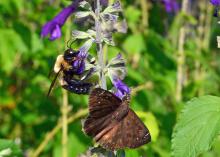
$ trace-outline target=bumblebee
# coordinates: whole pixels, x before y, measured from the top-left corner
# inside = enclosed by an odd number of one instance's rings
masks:
[[[53,87],[54,86],[57,79],[59,76],[59,81],[62,87],[70,92],[78,94],[88,94],[91,88],[97,84],[95,82],[91,82],[91,77],[95,72],[95,59],[90,56],[87,57],[85,61],[87,65],[88,63],[89,65],[89,69],[84,69],[86,70],[81,73],[78,73],[77,71],[78,69],[73,66],[74,62],[78,59],[78,54],[81,52],[73,50],[72,48],[68,48],[64,53],[63,55],[59,55],[56,60],[54,67],[55,77],[50,86],[47,96],[49,96]]]

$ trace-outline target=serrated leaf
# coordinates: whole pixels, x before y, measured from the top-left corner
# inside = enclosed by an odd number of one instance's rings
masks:
[[[175,157],[195,157],[199,155],[201,153],[207,151],[210,147],[215,137],[219,134],[220,130],[220,98],[215,96],[204,96],[199,98],[195,98],[188,103],[187,104],[181,115],[179,120],[174,130],[172,144],[172,148],[173,150],[172,155]]]

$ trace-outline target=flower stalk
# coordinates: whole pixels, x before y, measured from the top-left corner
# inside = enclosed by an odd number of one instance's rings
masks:
[[[68,148],[67,150],[68,144],[67,146],[68,142],[68,95],[67,91],[63,89],[62,91],[63,93],[63,103],[61,108],[62,116],[62,157],[68,157]]]
[[[100,13],[101,9],[100,0],[96,0],[96,8],[95,12],[96,16],[95,23],[96,37],[97,51],[98,59],[98,63],[100,68],[100,72],[99,75],[101,87],[106,90],[107,89],[106,84],[106,80],[104,72],[105,66],[103,51],[102,38],[101,40],[102,36],[101,27],[100,17]]]
[[[185,56],[184,49],[186,33],[186,27],[184,24],[180,29],[179,39],[178,44],[178,50],[177,67],[177,75],[176,92],[176,101],[179,102],[182,100],[182,92],[183,86],[184,72]],[[183,0],[182,3],[182,13],[187,14],[187,7],[188,9],[189,0]]]

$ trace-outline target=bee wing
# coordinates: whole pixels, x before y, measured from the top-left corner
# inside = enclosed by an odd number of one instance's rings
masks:
[[[48,98],[55,84],[58,77],[63,69],[61,67],[60,69],[56,74],[50,86],[49,90],[47,94],[47,96]]]

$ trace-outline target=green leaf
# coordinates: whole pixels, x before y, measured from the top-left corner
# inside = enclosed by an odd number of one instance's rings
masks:
[[[193,157],[197,156],[203,152],[208,151],[215,137],[219,134],[220,130],[220,98],[215,96],[204,96],[199,98],[195,98],[188,103],[187,104],[181,115],[179,120],[174,130],[172,144],[173,153],[172,151],[173,156],[178,157]]]
[[[0,157],[1,157],[18,156],[16,157],[21,156],[21,152],[22,153],[18,146],[12,141],[10,140],[0,139]]]
[[[144,39],[142,35],[140,34],[134,34],[136,35],[132,35],[128,37],[125,41],[123,45],[123,47],[127,52],[131,54],[138,53],[142,52],[142,51],[146,50],[146,47]]]
[[[135,151],[131,149],[126,149],[126,157],[138,157],[139,155],[138,151]]]
[[[132,6],[130,6],[126,8],[125,13],[126,19],[127,19],[129,23],[133,23],[136,24],[140,19],[141,15],[141,11]]]
[[[0,35],[1,33],[0,40],[0,59],[1,65],[2,63],[1,69],[6,72],[9,73],[12,71],[15,66],[17,66],[16,59],[19,58],[19,55],[24,52],[27,52],[28,50],[27,46],[25,44],[22,40],[21,36],[14,31],[15,30],[7,29],[0,29]]]

